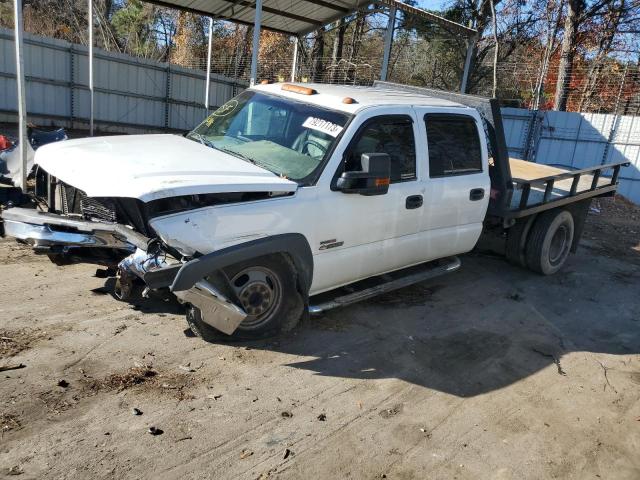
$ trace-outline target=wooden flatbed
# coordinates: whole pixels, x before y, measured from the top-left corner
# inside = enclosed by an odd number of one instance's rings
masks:
[[[516,209],[544,203],[549,179],[554,179],[546,201],[553,201],[565,197],[571,196],[574,182],[574,170],[540,164],[514,158],[509,158],[509,162],[512,178],[516,186],[514,190],[511,202],[511,208]],[[596,170],[579,175],[573,195],[587,192],[595,188],[603,188],[611,184],[611,176],[601,176]],[[522,185],[530,185],[528,197],[526,204],[521,204],[523,191]]]

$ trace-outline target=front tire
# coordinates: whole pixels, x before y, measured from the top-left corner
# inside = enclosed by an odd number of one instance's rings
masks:
[[[527,239],[526,250],[526,263],[530,269],[544,275],[552,275],[562,268],[570,252],[573,241],[575,228],[572,214],[566,210],[550,210],[541,214],[536,220]]]
[[[304,303],[301,295],[296,287],[296,273],[292,262],[282,255],[268,255],[237,264],[227,268],[224,272],[229,280],[229,284],[238,299],[238,303],[248,315],[231,336],[226,335],[202,321],[200,310],[190,305],[187,312],[187,321],[194,334],[210,341],[223,338],[246,339],[263,338],[291,330],[298,324],[304,309]]]

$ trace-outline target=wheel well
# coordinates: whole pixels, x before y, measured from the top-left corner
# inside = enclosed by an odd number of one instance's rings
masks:
[[[268,255],[285,255],[289,262],[293,263],[296,272],[300,290],[306,299],[313,276],[313,258],[310,246],[303,234],[282,234],[250,241],[204,255],[184,264],[177,273],[171,286],[171,291],[180,291],[189,289],[198,281],[214,272],[223,270],[232,265],[252,259]]]

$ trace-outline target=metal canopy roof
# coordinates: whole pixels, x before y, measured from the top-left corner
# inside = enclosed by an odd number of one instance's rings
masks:
[[[354,12],[358,9],[373,3],[382,4],[429,20],[454,33],[469,36],[476,34],[475,30],[420,9],[405,4],[396,0],[285,0],[262,0],[262,16],[261,27],[288,35],[304,35]],[[222,19],[253,26],[255,15],[255,0],[148,0],[150,3],[186,11],[218,19]]]

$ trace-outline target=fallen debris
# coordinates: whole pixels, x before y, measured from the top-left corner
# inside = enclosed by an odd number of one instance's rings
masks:
[[[21,424],[17,416],[12,414],[6,413],[2,413],[4,414],[0,414],[0,423],[1,431],[4,432],[20,428]]]
[[[16,330],[0,330],[0,358],[3,357],[8,358],[16,355],[21,352],[30,348],[33,343],[46,337],[46,333],[37,328],[24,328]]]
[[[128,328],[126,324],[120,324],[114,331],[114,336],[119,334],[126,330]]]
[[[110,375],[103,380],[93,382],[89,387],[95,390],[99,390],[104,389],[122,391],[133,386],[141,384],[155,377],[158,373],[149,366],[132,367],[129,371],[123,374],[114,374]]]
[[[24,473],[23,469],[19,466],[16,466],[18,465],[10,467],[7,471],[7,475],[20,475]]]
[[[18,364],[10,364],[2,366],[0,366],[0,372],[15,370],[24,368],[27,366],[24,364],[20,363]]]
[[[154,426],[150,426],[148,430],[148,433],[154,436],[161,435],[165,432],[161,429]]]
[[[288,448],[286,448],[283,454],[283,459],[287,459],[287,458],[295,453]]]
[[[69,382],[63,379],[62,379],[57,382],[57,386],[64,388],[70,387],[69,386]]]
[[[521,302],[525,299],[524,298],[523,296],[516,292],[507,296],[507,298],[517,302]]]
[[[543,356],[547,357],[552,358],[555,365],[556,365],[558,374],[565,376],[567,375],[565,371],[564,371],[562,367],[559,359],[556,355],[549,353],[545,352],[534,347],[532,347],[532,351],[533,351]]]
[[[322,413],[318,415],[317,418],[320,421],[326,421],[326,414]]]
[[[391,408],[385,409],[379,412],[379,415],[383,418],[389,418],[396,415],[402,411],[402,407],[401,405],[397,405]]]
[[[132,414],[135,416],[140,416],[144,413],[139,409],[134,407],[133,409],[132,407]]]

